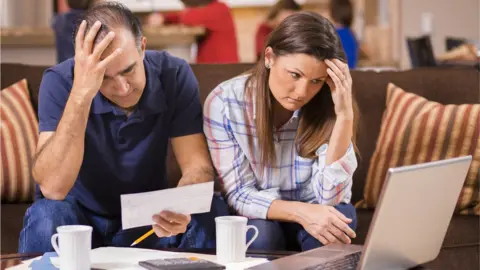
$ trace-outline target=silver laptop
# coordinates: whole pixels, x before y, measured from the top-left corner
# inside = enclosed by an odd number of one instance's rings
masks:
[[[368,233],[364,246],[341,244],[332,244],[316,249],[275,260],[249,269],[262,270],[270,269],[274,270],[314,269],[408,269],[433,260],[438,256],[458,199],[472,160],[471,155],[457,158],[389,169]]]

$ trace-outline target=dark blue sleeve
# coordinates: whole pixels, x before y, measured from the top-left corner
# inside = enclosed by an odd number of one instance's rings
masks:
[[[71,82],[69,82],[59,74],[49,68],[44,74],[40,85],[39,94],[38,114],[39,116],[39,132],[51,131],[55,131],[63,113],[66,103],[68,99],[71,87]]]
[[[203,124],[202,109],[199,96],[199,87],[198,82],[193,72],[188,63],[182,60],[182,64],[177,72],[175,98],[175,109],[173,115],[173,120],[170,132],[170,137],[176,137],[200,133],[203,133]]]

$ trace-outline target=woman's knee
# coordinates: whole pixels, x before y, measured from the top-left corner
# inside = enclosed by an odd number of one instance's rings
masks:
[[[284,233],[279,223],[279,222],[267,220],[259,219],[251,219],[248,221],[248,225],[252,225],[256,227],[259,232],[257,237],[250,246],[248,250],[285,250],[285,240]],[[254,234],[254,230],[249,230],[247,233],[247,242],[253,238]]]
[[[342,213],[344,216],[352,220],[353,221],[349,224],[348,225],[354,230],[356,229],[357,225],[357,216],[355,207],[351,204],[350,203],[348,204],[343,203],[335,206],[335,209]]]

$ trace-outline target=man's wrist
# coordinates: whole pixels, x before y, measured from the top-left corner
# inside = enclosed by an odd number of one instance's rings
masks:
[[[96,94],[92,94],[92,91],[88,89],[78,88],[74,88],[76,87],[72,88],[70,95],[70,99],[72,99],[76,104],[81,105],[90,105],[93,101],[94,98]]]
[[[214,181],[214,177],[215,177],[213,170],[213,168],[192,168],[194,169],[187,170],[182,176],[182,177],[179,181],[178,186],[183,186]]]

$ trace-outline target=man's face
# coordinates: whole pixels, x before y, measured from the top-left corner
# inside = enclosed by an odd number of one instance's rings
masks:
[[[115,37],[111,44],[107,48],[102,55],[102,60],[117,49],[122,49],[122,53],[111,62],[107,66],[103,82],[100,89],[102,95],[121,108],[126,109],[131,109],[137,105],[144,90],[146,83],[146,78],[143,61],[144,57],[146,43],[146,39],[142,36],[142,41],[141,48],[138,47],[131,32],[124,28],[113,29]]]

